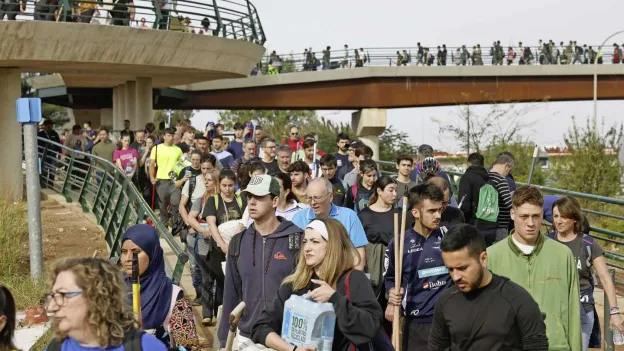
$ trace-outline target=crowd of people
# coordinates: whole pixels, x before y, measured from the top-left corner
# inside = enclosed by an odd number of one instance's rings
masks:
[[[333,350],[372,349],[386,334],[390,335],[397,308],[402,319],[403,350],[487,350],[510,349],[537,350],[584,350],[600,341],[600,328],[594,303],[594,273],[599,277],[611,307],[611,328],[624,331],[614,288],[601,247],[591,236],[577,200],[567,196],[542,195],[536,187],[516,185],[512,174],[516,157],[503,151],[490,166],[479,153],[469,154],[467,171],[461,178],[455,194],[430,145],[420,145],[417,155],[397,155],[395,176],[381,176],[371,148],[344,133],[336,135],[336,150],[319,150],[315,133],[300,136],[300,128],[292,125],[286,138],[280,142],[265,134],[260,126],[236,122],[232,141],[223,136],[224,125],[211,123],[197,136],[186,120],[157,134],[150,124],[145,130],[123,131],[119,146],[112,146],[105,127],[95,131],[77,125],[64,141],[67,146],[84,148],[112,162],[148,192],[145,200],[158,198],[160,218],[184,242],[190,255],[195,300],[187,303],[184,292],[166,277],[157,231],[145,223],[129,228],[122,238],[121,266],[126,277],[130,274],[132,253],[138,252],[141,281],[142,327],[165,346],[182,345],[191,349],[198,343],[190,305],[202,306],[202,324],[211,325],[220,304],[225,317],[243,300],[247,305],[238,327],[238,350],[274,350],[314,349],[290,345],[281,337],[285,301],[292,295],[306,295],[315,301],[332,303],[336,314]],[[55,268],[54,285],[47,306],[55,316],[58,339],[63,345],[117,346],[126,338],[123,329],[136,336],[124,303],[112,303],[113,299],[124,300],[123,280],[107,263],[92,259],[68,260]],[[395,261],[394,215],[404,216],[406,225],[401,263]],[[223,317],[216,330],[221,349],[225,347],[229,320]],[[92,309],[116,318],[84,317]],[[549,233],[542,233],[542,219],[550,221]],[[106,289],[93,288],[108,278],[111,282]],[[48,133],[49,122],[43,122],[41,135]],[[402,277],[399,282],[394,278],[397,265]],[[143,335],[144,346],[154,339]]]
[[[322,50],[322,59],[317,58],[316,52],[311,48],[305,49],[302,55],[292,61],[298,71],[311,71],[337,69],[341,68],[362,67],[366,64],[385,65],[407,66],[411,65],[422,66],[471,65],[478,66],[486,64],[497,65],[509,65],[588,64],[593,63],[595,59],[601,65],[604,61],[602,48],[595,48],[591,46],[577,44],[576,40],[566,43],[562,41],[557,45],[551,40],[544,42],[540,39],[535,46],[526,46],[521,42],[506,47],[499,41],[494,41],[484,54],[480,44],[476,44],[471,48],[465,45],[455,48],[447,48],[446,44],[433,48],[422,46],[419,42],[414,49],[397,50],[395,57],[387,49],[380,53],[378,49],[363,50],[363,48],[351,50],[345,43],[343,50],[336,50],[332,51],[330,45]],[[285,61],[274,50],[268,57],[253,70],[252,75],[271,74],[281,74]],[[615,64],[624,63],[624,56],[622,50],[623,45],[614,43],[610,58],[610,62]]]

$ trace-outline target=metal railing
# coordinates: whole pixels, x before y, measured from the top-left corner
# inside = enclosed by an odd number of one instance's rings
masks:
[[[72,1],[68,0],[56,0],[42,1],[25,0],[18,3],[19,2],[3,4],[8,20],[36,20],[58,22],[73,22],[89,24],[128,26],[146,29],[157,29],[186,32],[249,41],[262,45],[267,40],[257,11],[254,5],[247,0],[213,0],[205,2],[189,0],[130,0],[127,4],[121,1],[105,0]]]
[[[172,279],[177,285],[180,281],[184,267],[189,258],[185,252],[177,243],[164,225],[154,213],[139,191],[125,173],[109,161],[93,155],[72,149],[44,138],[38,138],[38,151],[40,163],[40,176],[41,186],[52,190],[64,196],[67,202],[79,202],[84,212],[92,212],[95,216],[99,225],[104,229],[105,239],[110,250],[110,257],[119,257],[121,252],[121,239],[124,232],[129,226],[150,221],[159,233],[160,237],[164,239],[177,257],[177,261],[172,273]]]
[[[517,45],[511,49],[515,52],[515,57],[508,63],[508,46],[504,46],[502,54],[491,54],[489,46],[476,50],[476,48],[466,47],[466,53],[459,47],[447,47],[445,57],[441,48],[424,49],[421,55],[417,47],[356,48],[329,50],[329,58],[324,58],[326,50],[320,50],[309,55],[302,53],[278,54],[267,54],[262,61],[264,74],[268,73],[270,63],[274,69],[277,65],[277,70],[286,72],[313,71],[327,69],[352,68],[363,66],[397,66],[401,65],[410,66],[419,65],[428,66],[499,65],[517,65],[572,64],[576,63],[585,64],[591,63],[596,54],[594,50],[598,45],[587,46],[587,51],[578,56],[569,52],[565,46],[557,45],[555,53],[545,53],[537,47],[528,47],[530,52],[520,51]],[[613,64],[613,49],[609,47],[603,47],[603,55],[597,59],[599,64]],[[619,63],[624,61],[620,56]],[[359,58],[355,56],[357,49]]]

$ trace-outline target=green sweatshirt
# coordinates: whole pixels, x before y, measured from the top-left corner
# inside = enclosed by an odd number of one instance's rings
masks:
[[[546,314],[545,324],[550,351],[582,351],[579,285],[578,274],[574,258],[569,248],[543,235],[539,236],[536,246],[531,254],[527,255],[522,252],[512,240],[512,234],[507,239],[487,248],[489,269],[496,274],[507,277],[527,290],[538,304],[541,311]]]

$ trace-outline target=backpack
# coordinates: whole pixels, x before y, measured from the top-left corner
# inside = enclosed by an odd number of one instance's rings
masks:
[[[499,213],[499,196],[498,192],[493,185],[487,183],[481,187],[479,191],[479,199],[476,214],[476,218],[484,221],[496,223]]]
[[[131,328],[125,333],[123,341],[123,346],[125,351],[143,351],[141,342],[142,336],[144,332],[134,328]],[[54,337],[46,349],[46,351],[61,351],[62,347],[63,341],[60,341]]]
[[[242,231],[232,237],[228,249],[228,253],[232,258],[235,270],[234,281],[234,285],[238,296],[241,301],[243,297],[242,292],[242,278],[238,266],[238,259],[240,255],[240,248],[242,240],[242,236],[246,231]],[[293,233],[288,236],[288,242],[289,250],[293,257],[293,272],[296,267],[298,260],[299,253],[301,249],[301,237],[300,233]]]
[[[376,351],[395,351],[390,338],[382,326],[380,331],[378,333],[367,345],[367,350]],[[345,279],[345,288],[348,301],[351,301],[350,286],[350,278],[352,271],[349,271]],[[352,342],[349,347],[349,351],[353,351],[360,350]]]

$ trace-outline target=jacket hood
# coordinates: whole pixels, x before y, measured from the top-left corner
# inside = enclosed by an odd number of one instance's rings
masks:
[[[489,178],[488,172],[487,171],[484,167],[480,166],[471,166],[465,171],[468,172],[473,173],[477,175],[487,182]]]
[[[300,233],[304,232],[300,228],[291,222],[283,218],[278,216],[277,218],[280,224],[276,230],[272,233],[267,236],[267,238],[275,238],[286,237],[292,234]],[[256,231],[255,227],[255,223],[251,224],[246,230],[245,234],[249,234],[253,235]]]

